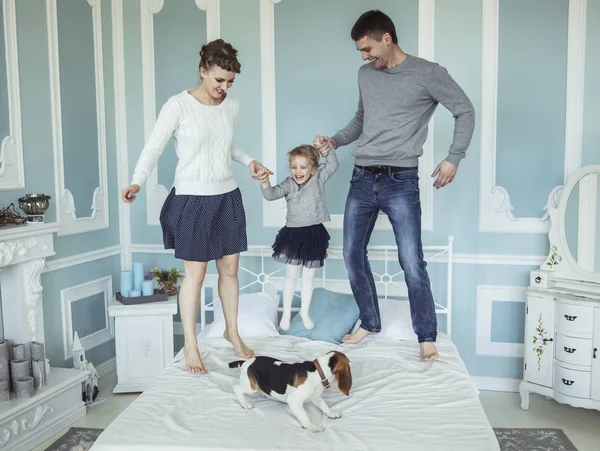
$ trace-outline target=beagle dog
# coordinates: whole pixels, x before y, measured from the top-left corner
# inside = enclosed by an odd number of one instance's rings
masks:
[[[352,377],[349,360],[345,354],[337,351],[332,351],[314,360],[295,363],[288,363],[269,357],[261,356],[229,363],[230,368],[242,367],[238,385],[234,385],[234,392],[242,407],[246,409],[251,409],[252,405],[245,395],[256,391],[278,401],[287,403],[294,415],[303,427],[314,432],[320,432],[325,428],[312,423],[303,406],[307,402],[311,402],[328,417],[333,419],[341,417],[340,413],[331,409],[321,397],[322,392],[335,380],[340,391],[348,396],[352,385]]]

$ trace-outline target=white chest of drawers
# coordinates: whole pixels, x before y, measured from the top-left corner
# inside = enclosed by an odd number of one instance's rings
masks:
[[[543,292],[530,289],[527,294],[524,363],[524,378],[520,385],[521,408],[527,411],[529,404],[529,393],[536,393],[552,398],[559,402],[578,407],[600,409],[600,299],[589,298],[581,296],[577,297],[566,294]]]

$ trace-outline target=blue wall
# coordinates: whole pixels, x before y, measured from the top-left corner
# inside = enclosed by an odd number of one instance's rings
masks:
[[[99,184],[98,165],[98,142],[92,20],[92,10],[85,1],[71,0],[65,2],[61,0],[58,4],[59,48],[59,60],[65,184],[73,193],[78,217],[90,216],[91,211],[92,193]],[[71,259],[92,252],[120,245],[119,238],[118,191],[116,170],[111,11],[111,1],[101,1],[104,70],[106,129],[109,207],[110,224],[107,229],[61,237],[55,236],[54,243],[56,255],[46,260],[59,263],[64,269],[47,271],[42,275],[44,316],[47,354],[53,366],[71,366],[71,361],[64,359],[63,342],[63,324],[61,309],[61,290],[112,275],[117,282],[121,259],[118,255],[72,266]],[[50,207],[46,214],[46,222],[55,222],[57,218],[54,201],[56,197],[54,165],[46,5],[45,0],[23,0],[16,2],[17,30],[25,174],[25,190],[0,191],[0,205],[18,204],[17,199],[26,193],[39,192],[49,194],[52,198]],[[89,335],[106,327],[104,315],[104,299],[97,295],[73,303],[73,329],[79,331],[81,336]],[[98,365],[114,357],[114,338],[86,352],[88,360]],[[4,45],[2,45],[2,69],[0,92],[5,92]],[[4,94],[0,94],[0,123],[5,123],[5,113]]]
[[[519,256],[546,256],[549,242],[545,234],[479,232],[481,124],[482,0],[435,1],[434,57],[461,85],[476,107],[476,127],[472,142],[454,183],[433,193],[433,229],[422,233],[424,245],[444,244],[448,235],[455,236],[455,250],[461,261],[455,265],[453,296],[454,340],[472,375],[520,378],[522,359],[476,354],[477,286],[527,287],[532,264],[524,266]],[[504,0],[500,3],[496,183],[510,191],[515,216],[541,216],[550,190],[563,182],[566,110],[567,38],[567,0],[533,1]],[[357,70],[363,63],[348,33],[356,18],[367,8],[380,8],[394,19],[402,49],[415,55],[418,49],[418,0],[373,0],[367,6],[359,0],[283,0],[275,6],[275,85],[266,87],[276,93],[278,179],[286,177],[285,153],[298,144],[311,141],[314,134],[332,134],[353,116],[357,101]],[[109,172],[110,228],[56,239],[57,259],[67,259],[80,254],[119,245],[119,194],[118,171],[125,171],[129,180],[144,144],[140,0],[123,1],[127,168],[118,168],[117,159],[110,0],[102,0],[105,97]],[[55,198],[54,181],[45,2],[41,0],[20,0],[17,5],[18,35],[26,190],[0,191],[0,205],[8,205],[26,192],[46,192]],[[238,48],[242,69],[231,92],[241,105],[236,143],[259,161],[262,157],[260,21],[259,0],[220,0],[221,36]],[[154,16],[156,111],[169,96],[198,84],[198,51],[206,39],[206,13],[197,9],[193,0],[166,0],[162,11]],[[95,108],[78,109],[76,103],[68,105],[63,131],[71,153],[65,167],[67,180],[78,188],[77,206],[79,211],[88,209],[90,191],[97,182],[97,151],[92,129],[95,122]],[[583,164],[600,164],[598,131],[600,94],[600,3],[589,1],[587,15],[585,93],[583,131]],[[81,45],[61,56],[61,70],[81,66],[81,77],[63,78],[63,90],[72,86],[88,107],[93,100],[90,60],[89,10],[79,7],[58,9],[74,21],[61,29],[61,52],[79,38]],[[60,289],[111,274],[118,287],[119,255],[43,274],[46,330],[60,330]],[[147,224],[145,189],[129,209],[131,241],[134,247],[133,261],[143,261],[147,266],[182,267],[170,254],[158,253],[162,244],[160,227]],[[243,195],[247,215],[249,244],[270,246],[278,228],[263,226],[263,203],[258,183],[250,178],[247,169],[234,162],[234,173]],[[522,343],[523,298],[508,302],[492,302],[491,343]],[[351,146],[339,150],[341,167],[326,188],[331,213],[342,214],[352,165]],[[445,157],[452,139],[453,118],[441,105],[434,117],[434,165]],[[170,188],[177,159],[170,142],[159,162],[159,183]],[[429,265],[439,302],[445,297],[444,265]],[[90,352],[99,363],[115,355],[112,341]],[[376,230],[371,244],[394,244],[392,231]],[[86,331],[101,328],[103,324],[87,324],[80,309],[74,318]],[[333,245],[342,245],[342,230],[330,229]],[[58,365],[62,346],[48,351]],[[0,133],[8,117],[1,106],[0,111]],[[343,265],[331,270],[336,277],[345,277]],[[98,299],[89,299],[80,304],[93,303],[89,310],[96,311]],[[54,221],[57,215],[51,206],[47,220]],[[483,257],[492,263],[478,263]]]
[[[546,256],[549,242],[545,234],[479,232],[480,124],[482,43],[482,8],[480,0],[459,0],[435,3],[435,60],[446,67],[467,93],[476,107],[477,121],[472,143],[452,185],[433,193],[433,230],[423,232],[424,245],[444,244],[448,235],[455,235],[455,251],[463,256],[454,273],[454,341],[472,374],[486,376],[521,377],[521,358],[476,355],[477,285],[527,287],[532,266],[520,264],[518,256]],[[550,190],[563,182],[567,56],[567,0],[534,1],[523,10],[522,1],[502,1],[500,11],[496,183],[508,188],[516,217],[541,217]],[[352,117],[357,103],[356,73],[362,62],[348,33],[357,16],[367,8],[361,1],[284,0],[275,6],[275,87],[277,114],[278,179],[286,177],[285,153],[298,143],[309,142],[315,134],[332,134]],[[241,101],[241,110],[236,140],[250,155],[261,158],[261,90],[259,1],[222,0],[221,5],[221,36],[238,48],[243,69],[230,93]],[[140,33],[134,20],[138,13],[136,4],[126,5],[126,22],[133,25],[127,32],[128,113],[138,128],[129,141],[129,164],[132,172],[143,143],[140,121],[141,109]],[[585,120],[583,164],[598,164],[597,133],[588,117],[597,121],[598,88],[592,80],[598,79],[600,40],[595,26],[588,25]],[[263,226],[262,201],[258,185],[248,177],[247,169],[234,164],[235,175],[243,194],[247,213],[250,244],[270,245],[278,229]],[[518,343],[523,341],[523,298],[510,302],[492,302],[492,324],[489,341],[493,343]],[[409,54],[418,52],[418,1],[370,1],[368,8],[381,8],[395,20],[401,45]],[[352,164],[350,147],[339,150],[341,168],[326,189],[331,213],[342,213]],[[161,246],[160,227],[147,225],[144,201],[132,205],[133,244]],[[435,114],[434,141],[434,165],[445,157],[452,138],[453,118],[442,106]],[[170,255],[134,254],[134,260],[180,266]],[[172,78],[184,80],[190,69],[182,54],[178,66],[172,68]],[[394,244],[391,231],[374,231],[371,244]],[[508,264],[477,264],[478,258],[492,254],[499,258],[508,254]],[[589,4],[588,24],[598,24],[600,8]],[[159,175],[173,165],[169,155],[159,160]],[[333,246],[342,244],[342,231],[330,229]],[[443,265],[430,264],[433,279],[441,277]],[[190,84],[172,88],[173,93],[195,86]],[[171,48],[178,47],[177,38],[171,39]],[[190,27],[191,36],[196,36],[196,27]],[[443,302],[443,290],[435,298]],[[551,59],[545,49],[553,48]],[[343,267],[336,272],[343,277]]]

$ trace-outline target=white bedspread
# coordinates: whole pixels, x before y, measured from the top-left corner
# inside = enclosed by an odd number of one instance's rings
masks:
[[[325,392],[323,397],[329,405],[342,412],[342,419],[329,420],[310,404],[305,407],[314,422],[328,424],[325,432],[315,433],[303,430],[286,405],[255,395],[249,396],[255,407],[248,411],[241,408],[232,391],[239,374],[239,369],[229,369],[226,364],[236,358],[230,345],[222,339],[200,340],[202,357],[209,371],[208,375],[193,375],[187,372],[180,352],[150,388],[136,399],[98,438],[91,451],[170,450],[344,450],[494,451],[499,449],[495,436],[478,398],[478,393],[448,336],[440,335],[437,344],[441,357],[437,362],[420,362],[418,344],[370,338],[362,345],[344,345],[337,347],[328,343],[286,336],[246,341],[259,354],[291,361],[312,359],[336,348],[349,356],[353,377],[353,385],[350,398],[343,395],[333,386]]]

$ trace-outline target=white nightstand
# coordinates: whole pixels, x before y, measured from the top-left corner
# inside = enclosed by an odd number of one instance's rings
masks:
[[[109,316],[115,318],[115,340],[117,373],[118,381],[113,393],[143,392],[172,360],[174,356],[173,333],[173,317],[177,312],[177,296],[172,296],[168,301],[134,305],[124,305],[114,299],[109,303]]]

